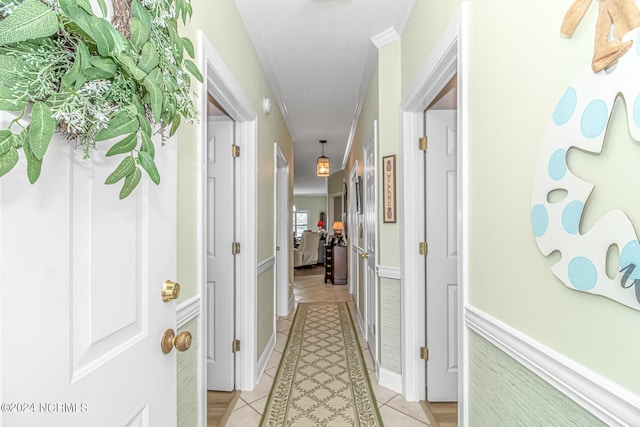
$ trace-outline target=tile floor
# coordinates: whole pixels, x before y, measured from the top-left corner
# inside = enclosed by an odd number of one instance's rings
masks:
[[[252,392],[242,392],[229,419],[225,425],[229,427],[250,427],[259,425],[262,412],[266,403],[281,356],[286,343],[288,332],[295,312],[295,308],[288,317],[282,317],[277,319],[277,337],[275,350],[259,383]],[[384,425],[388,427],[395,427],[430,426],[429,421],[419,402],[408,402],[400,395],[377,384],[375,370],[372,357],[367,345],[355,321],[373,388],[378,404]],[[295,276],[294,293],[296,305],[301,302],[348,302],[355,320],[355,307],[346,286],[326,284],[322,283],[324,276],[318,275]]]

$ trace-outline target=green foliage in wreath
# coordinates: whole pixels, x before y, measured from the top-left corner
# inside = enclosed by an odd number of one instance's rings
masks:
[[[38,179],[46,151],[54,133],[58,132],[82,147],[87,158],[97,142],[119,138],[107,151],[105,156],[125,156],[106,180],[107,185],[125,180],[119,195],[121,199],[127,197],[138,184],[144,171],[154,183],[159,184],[160,176],[154,161],[155,151],[151,133],[160,132],[162,143],[178,129],[182,117],[190,123],[196,120],[197,112],[194,106],[189,73],[202,82],[202,77],[196,65],[184,55],[194,56],[194,46],[189,39],[178,35],[177,22],[180,17],[184,24],[193,12],[189,0],[132,0],[126,38],[107,19],[95,15],[88,0],[0,0],[0,109],[18,114],[5,130],[0,130],[0,176],[9,172],[19,161],[18,150],[22,150],[26,159],[28,180],[33,183]],[[102,16],[108,15],[105,0],[97,0]],[[21,119],[29,117],[28,125]]]

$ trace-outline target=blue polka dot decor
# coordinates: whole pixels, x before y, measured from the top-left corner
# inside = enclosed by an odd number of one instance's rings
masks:
[[[614,72],[593,72],[590,65],[586,66],[567,87],[554,108],[539,154],[533,183],[531,209],[530,213],[533,235],[540,251],[546,256],[558,251],[562,256],[551,268],[552,273],[567,287],[574,290],[603,296],[640,311],[640,246],[635,228],[626,214],[618,209],[609,210],[587,229],[580,228],[583,215],[589,208],[588,199],[595,185],[575,175],[568,166],[567,156],[571,148],[599,154],[602,150],[613,105],[619,95],[623,96],[627,103],[627,108],[629,132],[634,139],[640,141],[640,46],[639,30],[633,30],[625,36],[625,40],[634,39],[636,46],[619,59]],[[607,255],[612,247],[619,251],[619,270],[613,279],[607,275]],[[550,194],[560,189],[567,195],[554,201]]]

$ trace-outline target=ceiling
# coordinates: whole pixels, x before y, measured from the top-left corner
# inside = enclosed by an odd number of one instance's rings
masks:
[[[371,39],[385,32],[401,34],[416,0],[235,0],[238,8],[276,98],[272,104],[279,106],[294,142],[295,151],[294,166],[294,195],[310,195],[327,194],[326,178],[318,178],[315,173],[315,163],[322,150],[319,140],[326,140],[325,155],[330,158],[332,173],[342,169],[345,156],[377,56],[377,51]]]

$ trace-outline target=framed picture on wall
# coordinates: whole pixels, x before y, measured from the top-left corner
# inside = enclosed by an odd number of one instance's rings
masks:
[[[363,208],[362,187],[362,180],[360,176],[358,176],[355,183],[356,195],[356,211],[359,215],[363,213]]]
[[[396,158],[395,154],[383,157],[383,205],[384,223],[396,223],[396,195],[395,180]]]

